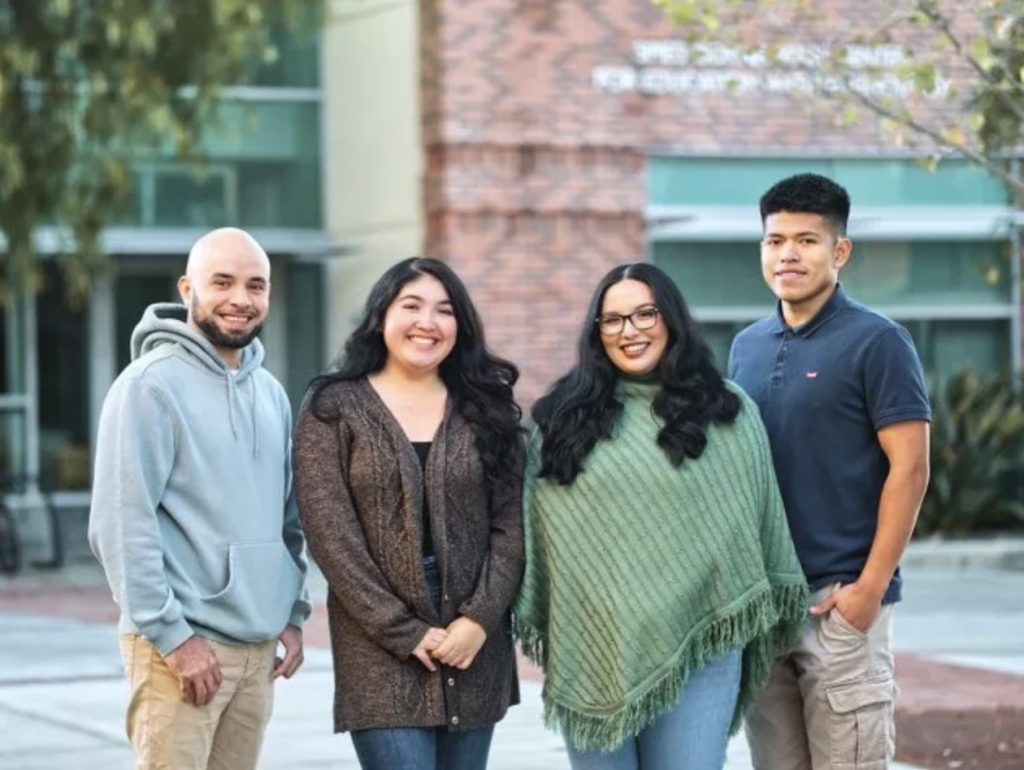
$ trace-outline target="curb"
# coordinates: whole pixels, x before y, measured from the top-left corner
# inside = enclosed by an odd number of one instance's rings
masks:
[[[1000,536],[983,539],[964,539],[950,540],[934,537],[911,541],[901,561],[902,568],[943,568],[947,569],[980,568],[1019,571],[1024,571],[1024,536]]]

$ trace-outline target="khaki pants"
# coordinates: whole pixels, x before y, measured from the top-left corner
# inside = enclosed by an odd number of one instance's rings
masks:
[[[755,770],[886,770],[893,756],[895,732],[893,706],[895,690],[891,649],[892,605],[884,605],[867,633],[859,632],[834,610],[822,617],[810,617],[797,647],[776,658],[768,683],[759,694],[745,724]],[[832,585],[813,594],[812,603],[821,601],[837,588]]]
[[[250,770],[256,767],[264,730],[271,714],[273,697],[272,675],[277,640],[252,645],[228,645],[210,641],[224,679],[211,703],[198,708],[183,701],[178,680],[152,644],[140,636],[125,633],[121,638],[121,652],[131,692],[126,721],[128,737],[134,749],[137,770]]]

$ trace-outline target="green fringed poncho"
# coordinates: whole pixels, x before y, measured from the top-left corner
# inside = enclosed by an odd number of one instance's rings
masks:
[[[544,718],[547,726],[564,731],[578,748],[613,749],[674,705],[689,674],[729,650],[742,648],[743,675],[733,730],[767,676],[775,654],[796,640],[806,615],[808,589],[790,538],[767,439],[756,405],[735,386],[729,386],[742,397],[742,410],[733,425],[708,427],[705,452],[675,468],[655,441],[661,422],[650,409],[659,384],[621,379],[616,393],[624,408],[611,440],[600,441],[585,459],[583,472],[568,487],[538,476],[541,440],[538,430],[530,443],[525,496],[526,569],[515,611],[517,633],[527,655],[544,668]]]

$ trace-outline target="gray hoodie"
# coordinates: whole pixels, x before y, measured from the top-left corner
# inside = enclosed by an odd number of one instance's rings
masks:
[[[283,387],[262,367],[263,349],[258,338],[244,349],[239,370],[232,371],[205,337],[185,325],[186,311],[183,305],[163,303],[149,306],[131,338],[132,362],[118,377],[106,397],[100,419],[89,526],[90,545],[103,566],[121,612],[121,631],[143,635],[165,655],[194,634],[229,643],[252,643],[274,638],[290,623],[300,626],[311,610],[303,585],[306,568],[304,543],[291,490],[290,451],[291,411]]]

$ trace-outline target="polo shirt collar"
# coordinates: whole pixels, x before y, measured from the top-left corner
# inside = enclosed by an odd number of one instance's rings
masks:
[[[817,313],[810,320],[796,327],[790,327],[786,322],[782,312],[781,301],[777,302],[776,311],[773,317],[772,333],[779,335],[787,331],[791,331],[799,336],[806,337],[811,335],[819,328],[849,305],[850,301],[840,282],[836,286],[832,295]]]

